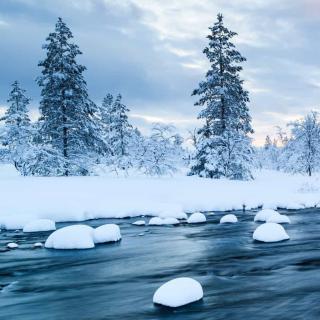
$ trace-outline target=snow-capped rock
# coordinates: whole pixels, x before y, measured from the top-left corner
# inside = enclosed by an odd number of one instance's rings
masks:
[[[115,242],[120,240],[121,239],[121,235],[119,226],[115,224],[105,224],[94,229],[93,233],[93,237],[94,243],[98,243]]]
[[[148,224],[151,225],[163,225],[163,219],[158,217],[154,217],[150,219]]]
[[[288,216],[280,214],[276,213],[278,214],[273,214],[269,215],[266,219],[266,222],[270,222],[282,224],[280,223],[291,223],[291,222]]]
[[[228,215],[223,215],[225,216],[221,217],[220,222],[220,224],[227,223],[234,223],[238,222],[238,221],[237,217],[233,214],[226,214]]]
[[[289,237],[285,230],[280,224],[274,223],[265,223],[256,228],[253,234],[253,239],[256,240],[263,242],[276,242],[285,240],[289,239]]]
[[[53,220],[47,219],[36,219],[38,220],[34,220],[26,224],[23,229],[23,232],[36,232],[51,231],[56,230],[55,222]]]
[[[166,218],[164,218],[162,222],[165,225],[175,225],[180,223],[178,219],[170,217]]]
[[[191,278],[182,277],[171,280],[167,282],[157,289],[153,297],[153,303],[159,304],[173,308],[182,306],[199,300],[203,298],[203,290],[201,284],[197,281]]]
[[[7,248],[12,249],[18,248],[18,244],[16,243],[11,242],[13,243],[8,243],[7,246]]]
[[[202,223],[206,222],[206,216],[203,214],[199,212],[197,212],[192,214],[191,214],[187,221],[187,222],[191,224],[196,223]]]
[[[266,222],[266,220],[269,216],[279,214],[278,212],[272,209],[264,209],[262,210],[261,210],[255,215],[254,220],[256,222],[260,221],[261,222]]]
[[[42,248],[43,246],[44,245],[40,242],[36,242],[38,243],[34,243],[33,246],[35,248]]]
[[[94,247],[93,234],[93,230],[90,226],[84,225],[72,225],[57,230],[52,233],[48,238],[45,243],[45,248],[62,249],[88,249]]]
[[[131,224],[139,226],[143,226],[147,223],[143,220],[139,220],[134,222]]]

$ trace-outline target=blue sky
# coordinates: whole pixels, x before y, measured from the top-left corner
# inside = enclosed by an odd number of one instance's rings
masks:
[[[10,83],[17,79],[24,86],[32,100],[33,112],[35,116],[39,98],[39,90],[34,80],[40,73],[37,63],[45,56],[41,47],[48,33],[52,31],[58,15],[64,19],[74,34],[75,41],[83,52],[79,61],[88,67],[85,74],[91,98],[98,104],[106,93],[122,93],[125,103],[131,108],[131,120],[143,130],[147,130],[151,123],[157,121],[174,123],[182,133],[200,124],[195,120],[199,109],[193,105],[194,99],[190,94],[204,76],[208,66],[202,51],[206,43],[207,28],[214,23],[218,12],[224,13],[226,25],[239,34],[235,41],[240,52],[247,58],[242,76],[251,98],[250,107],[253,120],[255,144],[262,143],[266,134],[274,134],[276,125],[284,126],[287,122],[302,116],[311,110],[320,110],[320,1],[315,0],[132,0],[4,0],[0,2],[0,66],[0,104],[3,112],[9,90]]]

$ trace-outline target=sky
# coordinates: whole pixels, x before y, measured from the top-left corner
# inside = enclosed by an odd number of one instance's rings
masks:
[[[32,99],[31,114],[36,119],[40,95],[40,91],[35,80],[42,70],[36,65],[45,56],[42,47],[48,34],[53,31],[58,17],[62,17],[73,33],[74,39],[83,53],[77,60],[88,68],[84,74],[91,99],[99,104],[107,93],[122,94],[124,103],[130,108],[130,120],[144,132],[148,131],[153,122],[172,123],[184,136],[190,130],[201,125],[196,118],[200,108],[193,105],[196,99],[190,95],[204,77],[209,65],[202,51],[207,44],[208,27],[216,21],[216,14],[223,13],[225,25],[239,34],[233,40],[241,54],[247,58],[241,75],[250,94],[250,108],[255,132],[253,138],[256,145],[262,145],[266,135],[276,135],[276,126],[286,127],[286,123],[302,117],[311,110],[320,110],[320,0],[314,0],[67,0],[0,0],[0,111],[4,112],[11,82],[18,80]]]

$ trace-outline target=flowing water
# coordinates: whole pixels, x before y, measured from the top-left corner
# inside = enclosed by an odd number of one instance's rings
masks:
[[[222,319],[226,320],[289,319],[320,319],[320,209],[315,209],[285,212],[291,217],[292,225],[284,225],[291,238],[289,241],[268,244],[252,241],[252,233],[258,224],[253,222],[253,212],[236,212],[240,223],[227,225],[219,225],[220,214],[208,215],[208,223],[199,225],[161,226],[132,226],[131,222],[138,219],[106,220],[96,220],[84,222],[95,227],[104,223],[116,223],[120,225],[123,239],[120,243],[100,245],[90,250],[60,250],[32,249],[34,242],[44,242],[49,233],[24,234],[20,232],[4,231],[0,233],[0,319],[23,320],[68,319],[88,319],[92,320],[101,319],[139,320],[146,319]],[[193,277],[202,284],[204,291],[203,300],[190,305],[172,310],[153,305],[152,300],[153,294],[160,285],[173,278],[182,276]],[[18,242],[20,246],[15,250],[5,250],[5,244],[12,241]]]

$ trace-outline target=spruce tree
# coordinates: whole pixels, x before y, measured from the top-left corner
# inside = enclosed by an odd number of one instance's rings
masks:
[[[248,179],[252,178],[250,170],[253,152],[251,146],[251,141],[248,134],[253,132],[251,125],[251,119],[247,105],[249,101],[248,93],[243,87],[243,80],[241,80],[239,75],[242,68],[240,64],[246,60],[235,48],[231,40],[237,33],[228,30],[223,23],[223,16],[218,14],[217,21],[213,26],[209,28],[211,32],[208,36],[209,44],[203,51],[209,61],[211,66],[209,70],[206,74],[206,79],[200,83],[198,88],[193,91],[193,95],[199,95],[200,99],[194,105],[204,107],[197,117],[204,120],[204,126],[198,130],[198,139],[196,147],[196,153],[193,165],[190,174],[198,175],[202,177],[218,178],[225,177],[232,179]]]
[[[100,131],[97,119],[97,107],[89,98],[87,90],[87,86],[83,76],[83,72],[87,68],[77,63],[76,59],[78,55],[82,54],[77,45],[72,42],[73,35],[65,23],[59,18],[55,27],[55,31],[49,34],[43,47],[46,51],[46,56],[44,60],[39,62],[39,66],[42,67],[42,74],[37,81],[41,89],[40,114],[41,112],[39,133],[43,144],[55,152],[57,157],[61,157],[62,161],[51,162],[53,166],[57,166],[51,171],[59,175],[84,175],[89,173],[90,161],[101,148]]]

